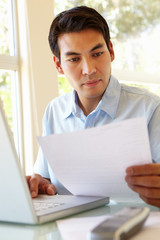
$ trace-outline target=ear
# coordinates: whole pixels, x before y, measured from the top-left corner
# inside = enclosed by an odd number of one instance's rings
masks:
[[[64,74],[63,70],[59,61],[59,59],[55,56],[53,56],[53,60],[55,64],[56,68],[60,74]]]
[[[112,42],[110,41],[109,46],[109,50],[111,59],[111,63],[115,58],[115,56]]]

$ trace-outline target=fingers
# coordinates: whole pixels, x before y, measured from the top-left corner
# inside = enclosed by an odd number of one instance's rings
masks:
[[[37,197],[39,190],[38,189],[39,183],[39,179],[38,175],[34,174],[33,174],[30,179],[29,182],[29,187],[31,194],[32,198],[33,198]]]
[[[154,188],[156,189],[152,188],[148,188],[136,186],[130,185],[129,186],[133,191],[137,192],[142,200],[148,204],[155,206],[159,208],[160,206],[160,189]]]
[[[32,198],[38,197],[36,196],[39,194],[47,194],[52,195],[56,194],[56,189],[54,185],[50,183],[50,181],[49,180],[44,178],[38,174],[34,174],[31,176],[26,176],[26,178],[31,194]]]
[[[56,193],[56,189],[54,185],[50,184],[49,185],[46,189],[46,193],[49,195],[55,195]]]
[[[154,164],[149,164],[134,166],[128,167],[126,170],[126,174],[129,175],[160,175],[160,164],[156,163],[155,164],[153,163]]]
[[[42,179],[44,180],[40,181],[38,189],[38,192],[41,194],[45,194],[52,195],[56,194],[56,190],[55,186],[50,183],[51,182],[46,179]]]
[[[132,190],[136,192],[141,196],[143,196],[147,198],[155,199],[159,199],[160,202],[160,189],[158,188],[152,188],[144,187],[133,185],[128,185]]]
[[[126,169],[126,175],[125,179],[128,185],[133,191],[137,192],[144,201],[149,204],[158,207],[160,207],[160,164],[147,164],[143,165],[137,166],[132,166]]]
[[[160,208],[160,200],[158,199],[153,199],[147,198],[143,196],[140,196],[142,200],[148,204],[155,206],[159,208]]]
[[[31,175],[33,176],[26,176],[26,178],[28,185],[31,195],[34,199],[35,196],[36,198],[38,194],[38,180],[37,180],[35,175]]]
[[[160,188],[160,176],[126,176],[125,178],[126,182],[130,185],[142,186],[145,187],[156,188]]]

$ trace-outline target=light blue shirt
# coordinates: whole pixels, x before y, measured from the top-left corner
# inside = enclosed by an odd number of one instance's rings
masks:
[[[109,84],[101,100],[95,110],[86,117],[83,112],[78,105],[77,102],[78,97],[76,91],[71,92],[62,96],[56,98],[51,101],[47,107],[43,119],[43,135],[57,134],[66,132],[70,132],[111,123],[119,121],[126,119],[140,117],[145,117],[147,121],[149,137],[151,149],[152,159],[157,162],[160,162],[160,98],[144,89],[133,87],[118,83],[118,80],[111,76]],[[59,183],[51,169],[48,164],[40,149],[38,155],[34,168],[34,172],[37,173],[46,178],[50,178],[52,183],[55,185],[59,194],[65,194],[69,192]]]

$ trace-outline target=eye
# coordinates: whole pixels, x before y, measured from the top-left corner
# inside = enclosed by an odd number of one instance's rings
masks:
[[[104,53],[102,52],[96,52],[98,53],[94,53],[93,56],[96,57],[100,56]]]
[[[75,58],[68,59],[69,62],[75,62],[79,61],[80,58],[79,57],[75,57]]]

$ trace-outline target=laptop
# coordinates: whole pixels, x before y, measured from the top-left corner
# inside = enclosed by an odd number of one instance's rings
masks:
[[[21,168],[19,160],[16,152],[12,135],[8,126],[8,123],[5,116],[2,105],[2,103],[0,100],[0,191],[1,195],[0,200],[0,222],[10,222],[26,224],[39,224],[55,220],[62,218],[88,210],[98,207],[102,206],[109,203],[109,198],[107,197],[82,196],[64,195],[57,195],[53,196],[45,195],[40,195],[36,198],[32,200],[29,190],[24,174]]]

